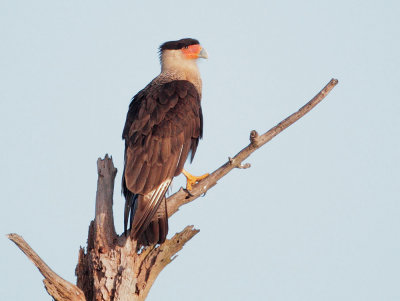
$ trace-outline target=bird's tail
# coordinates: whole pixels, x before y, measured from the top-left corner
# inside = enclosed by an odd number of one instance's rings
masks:
[[[140,244],[145,246],[157,243],[161,244],[165,241],[168,231],[168,219],[165,195],[172,180],[166,180],[154,190],[144,195],[131,193],[129,190],[124,192],[126,198],[124,220],[125,233],[127,233],[128,221],[131,229],[130,234],[133,239],[137,240]]]
[[[145,228],[144,225],[141,230],[136,232],[137,240],[140,244],[146,246],[158,243],[159,244],[163,243],[166,239],[168,231],[168,218],[167,214],[166,199],[164,195],[160,205],[153,217]],[[135,234],[134,232],[131,233]]]

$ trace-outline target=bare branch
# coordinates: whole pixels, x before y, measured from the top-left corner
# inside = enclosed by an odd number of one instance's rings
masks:
[[[143,265],[148,268],[141,270],[138,277],[138,282],[142,284],[141,298],[145,299],[150,289],[160,272],[173,260],[177,257],[176,253],[181,250],[186,242],[199,232],[199,230],[193,228],[193,226],[187,226],[184,230],[179,233],[175,234],[171,239],[166,240],[163,244],[156,248],[152,248],[148,255],[147,255],[143,261]]]
[[[38,268],[40,272],[45,278],[43,281],[48,292],[55,300],[60,301],[86,301],[83,291],[76,286],[57,275],[38,255],[28,244],[22,237],[16,234],[8,234],[7,237],[17,245],[34,264]]]
[[[243,149],[227,162],[210,174],[210,176],[193,185],[193,189],[189,193],[183,189],[170,196],[167,200],[168,216],[171,216],[179,210],[179,207],[196,199],[205,193],[211,188],[217,184],[217,181],[223,177],[233,169],[236,168],[250,167],[246,164],[242,166],[242,162],[252,154],[257,149],[264,145],[274,137],[287,128],[306,114],[325,98],[326,96],[338,83],[338,79],[332,79],[315,97],[297,111],[282,121],[267,132],[260,136],[254,129],[250,135],[250,144]]]
[[[107,154],[103,160],[97,160],[98,174],[95,220],[90,223],[89,229],[87,250],[80,248],[78,264],[76,268],[77,286],[66,281],[53,272],[28,245],[21,237],[16,234],[7,235],[34,263],[45,278],[44,283],[49,294],[58,301],[93,300],[101,301],[144,300],[158,275],[176,256],[186,242],[200,231],[188,225],[184,230],[162,244],[139,249],[137,243],[124,234],[117,236],[114,226],[112,205],[113,199],[114,182],[117,171],[113,164],[112,159]],[[245,169],[250,167],[249,163],[242,164],[252,153],[303,116],[319,103],[334,87],[339,82],[333,78],[314,98],[296,112],[262,135],[253,130],[250,135],[250,144],[244,148],[206,178],[194,186],[190,193],[181,188],[178,192],[169,197],[167,201],[168,215],[170,216],[177,212],[182,205],[192,201],[202,195],[216,184],[218,180],[235,168]]]

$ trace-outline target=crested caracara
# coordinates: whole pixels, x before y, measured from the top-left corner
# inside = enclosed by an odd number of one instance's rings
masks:
[[[122,190],[126,200],[124,216],[124,226],[126,234],[129,220],[130,236],[142,245],[147,245],[164,242],[168,232],[168,220],[166,199],[165,195],[173,178],[181,173],[185,162],[188,157],[192,160],[195,154],[199,140],[202,136],[203,121],[200,102],[201,98],[202,84],[198,67],[196,62],[198,58],[207,58],[207,53],[195,39],[186,38],[181,40],[166,42],[160,46],[161,73],[155,78],[142,90],[135,95],[130,103],[122,136],[125,141],[125,159],[122,183]],[[192,184],[200,179],[184,172],[188,180],[187,188],[190,189]]]

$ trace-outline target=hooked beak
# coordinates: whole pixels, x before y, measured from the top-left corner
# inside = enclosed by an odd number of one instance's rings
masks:
[[[207,52],[203,47],[198,55],[198,58],[201,58],[208,59],[208,54]]]

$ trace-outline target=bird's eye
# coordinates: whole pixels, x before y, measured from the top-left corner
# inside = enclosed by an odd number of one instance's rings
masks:
[[[188,49],[188,46],[184,46],[184,49]]]

